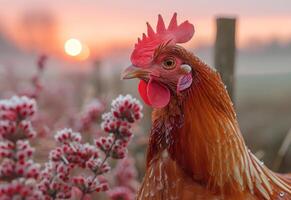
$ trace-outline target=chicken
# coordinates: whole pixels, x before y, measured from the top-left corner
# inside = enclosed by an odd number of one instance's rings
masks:
[[[224,199],[228,200],[291,199],[291,176],[277,174],[266,167],[247,147],[242,136],[232,102],[218,73],[204,63],[197,57],[178,44],[184,43],[190,40],[194,34],[194,26],[187,21],[177,25],[177,14],[175,12],[167,29],[162,18],[159,14],[156,31],[147,23],[147,35],[143,34],[143,39],[139,39],[131,55],[132,65],[124,70],[122,74],[122,79],[140,78],[138,90],[143,101],[153,108],[151,129],[146,161],[146,172],[140,189],[137,195],[137,200],[213,200]]]

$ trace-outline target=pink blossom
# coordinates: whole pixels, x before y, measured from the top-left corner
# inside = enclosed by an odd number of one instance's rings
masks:
[[[31,200],[42,199],[42,193],[36,189],[37,179],[39,175],[40,165],[34,162],[33,159],[34,148],[31,147],[28,139],[35,137],[36,133],[33,128],[30,120],[34,115],[36,111],[36,103],[35,101],[24,96],[20,97],[15,96],[6,100],[0,100],[0,136],[1,140],[0,145],[0,153],[1,157],[0,168],[0,178],[4,181],[0,185],[0,199],[29,199]]]
[[[114,188],[108,192],[107,193],[109,197],[113,200],[132,200],[134,199],[134,195],[132,191],[126,187],[116,187]]]
[[[129,188],[133,191],[135,191],[137,187],[137,181],[136,183],[137,177],[137,171],[134,165],[135,165],[134,161],[132,158],[128,157],[119,161],[114,172],[114,174],[116,178],[116,184],[120,186],[124,186]]]
[[[13,96],[13,97],[7,100],[0,100],[0,111],[1,115],[0,115],[2,120],[8,119],[11,120],[27,118],[31,117],[35,114],[36,110],[36,104],[35,100],[29,98],[25,96],[20,97],[16,96]]]
[[[21,178],[23,179],[13,180],[11,183],[7,184],[0,184],[0,200],[22,199],[33,200],[42,200],[44,199],[42,194],[41,191],[35,189],[35,185],[36,183],[34,179],[25,179]]]
[[[71,199],[76,200],[82,200],[80,199],[85,200],[92,200],[91,196],[89,195],[91,194],[87,194],[83,195],[83,192],[77,187],[73,187],[72,190],[72,196],[73,198]]]
[[[127,153],[127,149],[126,148],[133,135],[131,131],[131,124],[138,120],[142,117],[142,112],[141,114],[142,107],[140,103],[134,98],[129,95],[124,96],[120,95],[119,97],[112,102],[112,107],[111,112],[106,113],[102,117],[103,121],[102,124],[103,130],[109,134],[108,136],[102,137],[95,141],[96,146],[104,152],[108,154],[109,149],[111,150],[109,155],[113,158],[117,159],[121,159],[125,157]]]
[[[62,193],[63,198],[70,198],[68,190],[69,192],[74,187],[78,188],[83,194],[85,196],[94,192],[105,192],[110,188],[107,180],[102,175],[109,172],[111,168],[107,161],[109,158],[120,159],[125,157],[127,153],[127,146],[133,134],[130,129],[132,123],[136,122],[142,116],[141,111],[141,106],[137,100],[128,95],[124,97],[122,95],[113,101],[111,111],[103,116],[103,123],[104,130],[108,135],[95,140],[95,145],[82,142],[82,138],[80,134],[69,129],[64,129],[56,133],[55,139],[59,144],[59,146],[52,150],[49,156],[50,160],[41,174],[41,180],[39,187],[46,196],[56,196]],[[80,169],[84,169],[92,173],[90,175],[81,173],[77,176],[73,176],[71,172],[77,168]],[[105,126],[109,126],[110,130],[106,130]]]
[[[92,127],[94,123],[96,123],[101,114],[104,110],[105,108],[104,103],[97,99],[95,99],[92,101],[87,105],[86,106],[81,116],[79,127],[79,130],[82,131],[89,131]]]
[[[33,161],[33,155],[35,150],[30,144],[29,140],[37,135],[34,129],[31,121],[36,112],[36,104],[35,100],[24,97],[13,97],[7,100],[0,100],[0,154],[1,158],[0,163],[0,177],[2,182],[0,184],[0,200],[17,199],[39,200],[64,199],[71,199],[75,189],[81,192],[83,200],[90,198],[90,194],[96,192],[105,192],[109,190],[109,183],[103,175],[111,171],[111,167],[109,164],[109,159],[123,159],[127,154],[127,147],[133,135],[131,130],[132,124],[142,117],[141,106],[137,100],[128,95],[124,97],[120,96],[113,101],[111,111],[103,115],[103,120],[102,125],[105,136],[95,140],[94,144],[86,143],[82,142],[82,135],[79,133],[67,128],[61,130],[56,133],[55,138],[58,145],[49,152],[49,160],[40,171],[41,166]],[[102,107],[91,107],[87,113],[92,119],[100,114]],[[134,195],[124,191],[127,189],[120,189],[115,191],[115,195],[120,194],[127,198]],[[77,170],[78,176],[75,175]]]
[[[42,171],[40,177],[41,177],[40,181],[38,185],[39,190],[42,191],[42,192],[47,199],[56,198],[63,198],[63,199],[72,197],[71,196],[71,191],[72,187],[70,183],[66,182],[70,171],[70,167],[62,167],[64,166],[59,163],[49,162],[45,164],[45,168]]]
[[[66,128],[62,130],[57,132],[56,136],[55,134],[55,139],[59,142],[64,144],[68,144],[72,142],[79,142],[81,141],[81,137],[80,133],[73,132],[71,129],[69,129]]]

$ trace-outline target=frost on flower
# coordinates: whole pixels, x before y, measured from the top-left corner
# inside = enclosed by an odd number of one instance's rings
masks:
[[[40,170],[40,165],[34,162],[33,159],[34,148],[30,146],[29,140],[37,135],[36,134],[30,121],[36,112],[36,101],[24,96],[21,97],[15,96],[5,100],[0,100],[0,153],[1,157],[0,164],[0,178],[2,181],[0,184],[0,199],[29,199],[33,200],[42,199],[42,195],[40,191],[36,190],[36,185]]]
[[[132,200],[134,199],[134,195],[130,189],[129,188],[120,186],[121,187],[115,187],[115,188],[111,190],[107,193],[108,195],[111,199],[112,200]]]
[[[103,130],[109,134],[108,136],[102,137],[95,141],[96,146],[104,152],[113,158],[117,159],[121,159],[125,157],[127,153],[127,149],[126,148],[133,135],[131,128],[132,124],[138,120],[142,117],[142,107],[139,101],[129,95],[124,96],[120,95],[117,99],[113,100],[112,105],[111,112],[105,113],[102,117],[103,120],[102,125]]]
[[[65,129],[62,130],[57,132],[56,136],[55,134],[55,139],[59,142],[65,144],[67,144],[71,142],[79,142],[81,141],[81,137],[80,133],[74,132],[70,129],[65,128]]]
[[[24,96],[20,97],[16,96],[13,96],[12,98],[5,100],[0,100],[0,138],[5,139],[11,140],[24,139],[35,137],[36,134],[33,129],[29,121],[26,120],[28,120],[32,117],[33,117],[36,112],[36,104],[35,100],[29,98]],[[16,135],[16,128],[20,128],[22,131]]]
[[[82,112],[78,131],[90,131],[88,130],[92,129],[92,125],[96,122],[104,110],[105,108],[104,103],[97,99],[95,99],[87,105],[86,106],[84,109],[84,111]]]
[[[36,182],[32,179],[26,179],[22,178],[18,180],[13,180],[12,182],[8,184],[4,183],[5,184],[0,184],[0,200],[22,199],[33,200],[40,200],[44,199],[42,194],[40,190],[36,190],[35,187]]]
[[[127,146],[133,134],[130,129],[133,123],[140,119],[142,116],[141,110],[142,110],[141,104],[135,99],[128,95],[126,96],[119,96],[112,104],[112,108],[110,112],[103,115],[102,127],[106,134],[107,135],[96,139],[94,145],[82,142],[81,134],[69,129],[64,129],[56,133],[55,138],[59,145],[49,153],[50,160],[41,174],[41,180],[39,187],[47,197],[56,197],[66,199],[71,198],[71,193],[67,192],[76,189],[82,192],[85,196],[94,192],[103,192],[109,189],[108,181],[102,176],[111,170],[108,160],[109,158],[118,159],[124,158],[127,153]],[[96,108],[96,103],[94,109],[90,108],[88,113],[95,114],[101,110],[101,107]],[[76,170],[78,170],[78,176],[74,175]],[[83,168],[87,173],[81,173]],[[88,171],[92,173],[88,176]]]
[[[135,193],[137,188],[137,182],[136,182],[138,174],[136,168],[133,166],[135,166],[134,159],[130,158],[132,157],[128,157],[119,161],[114,172],[115,177],[117,185],[122,186],[129,188]]]
[[[142,107],[141,103],[130,95],[123,96],[121,94],[119,97],[112,101],[112,107],[111,111],[112,113],[116,118],[124,120],[129,122],[132,123],[141,118],[142,118],[142,112],[141,114]]]
[[[131,200],[135,199],[135,195],[139,186],[139,184],[137,180],[137,171],[134,164],[134,160],[130,157],[126,158],[118,161],[118,162],[113,174],[114,174],[115,179],[115,187],[114,187],[107,192],[107,194],[110,198],[112,200],[116,200],[120,199],[127,200]]]
[[[82,143],[80,134],[72,131],[71,129],[64,129],[57,132],[55,139],[59,142],[59,146],[50,152],[50,160],[41,174],[41,182],[38,187],[42,190],[46,197],[56,197],[64,199],[68,199],[71,198],[71,191],[73,187],[77,187],[83,193],[89,194],[93,192],[97,192],[106,191],[108,187],[108,182],[100,182],[97,176],[105,173],[109,171],[110,167],[105,160],[101,159],[98,149],[94,146],[87,143]],[[84,169],[92,172],[92,175],[88,176],[83,175],[73,176],[72,174],[73,170],[77,170]]]
[[[5,100],[0,100],[0,119],[3,120],[13,120],[26,118],[31,117],[36,113],[36,103],[34,99],[31,99],[25,96],[20,97],[16,96],[13,96],[12,98]]]
[[[59,198],[65,199],[71,197],[71,191],[72,187],[67,181],[69,169],[71,167],[65,167],[60,164],[60,163],[49,162],[45,164],[45,168],[42,170],[40,183],[38,184],[38,188],[44,195],[46,199]]]
[[[0,191],[0,200],[17,199],[42,200],[43,199],[72,199],[73,189],[76,189],[86,196],[94,192],[104,192],[109,190],[109,184],[107,180],[103,175],[111,171],[109,159],[121,159],[125,157],[127,153],[127,147],[133,135],[131,130],[133,123],[142,118],[142,108],[140,103],[135,99],[128,95],[126,96],[120,96],[112,102],[112,106],[111,111],[103,115],[102,127],[104,131],[104,136],[99,138],[92,144],[83,142],[81,134],[70,129],[66,128],[56,132],[55,139],[58,145],[54,149],[49,152],[49,160],[40,171],[41,166],[33,161],[33,155],[35,150],[30,144],[29,140],[37,135],[34,129],[31,121],[37,110],[36,101],[25,96],[21,97],[15,96],[6,100],[0,100]],[[91,123],[100,115],[104,108],[98,101],[89,106],[81,120],[84,125]],[[125,198],[133,198],[126,188],[120,188],[111,191],[113,196],[121,195]]]

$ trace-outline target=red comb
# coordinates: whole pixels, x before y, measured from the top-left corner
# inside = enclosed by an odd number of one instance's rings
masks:
[[[187,21],[185,21],[179,25],[177,23],[177,13],[174,14],[169,24],[168,28],[165,27],[164,21],[161,15],[158,15],[158,24],[157,22],[156,33],[153,29],[149,23],[147,23],[147,35],[143,32],[142,39],[138,38],[138,42],[135,44],[135,48],[131,56],[131,62],[135,65],[139,67],[145,67],[152,61],[154,51],[156,47],[163,43],[169,42],[171,44],[184,43],[190,40],[194,33],[194,26]]]

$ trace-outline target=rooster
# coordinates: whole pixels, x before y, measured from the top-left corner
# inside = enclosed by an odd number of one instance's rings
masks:
[[[232,102],[218,73],[203,62],[197,57],[178,44],[188,42],[194,34],[194,26],[187,21],[177,24],[177,15],[175,12],[167,28],[163,19],[159,14],[156,31],[147,22],[147,35],[143,34],[141,40],[139,37],[131,56],[132,65],[122,72],[122,79],[140,78],[138,90],[145,104],[153,107],[152,120],[152,125],[146,159],[146,172],[140,189],[137,195],[137,200],[218,200],[222,199],[229,200],[253,200],[264,199],[268,200],[291,199],[291,176],[278,174],[267,168],[247,147],[242,136]]]

